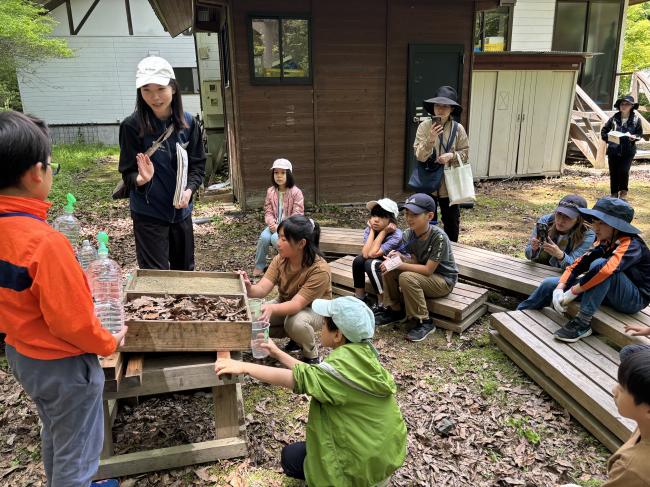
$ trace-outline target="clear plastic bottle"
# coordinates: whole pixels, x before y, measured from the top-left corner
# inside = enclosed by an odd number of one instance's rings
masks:
[[[85,270],[89,267],[90,264],[98,258],[98,254],[96,249],[90,242],[89,240],[83,240],[81,247],[78,253],[78,257],[82,268]]]
[[[74,205],[76,201],[75,197],[70,193],[66,194],[67,203],[64,207],[64,213],[56,218],[53,223],[53,228],[58,231],[64,234],[70,242],[76,253],[80,234],[80,222],[74,215]]]
[[[95,309],[95,313],[98,317],[102,325],[112,333],[118,333],[124,325],[124,310],[122,296],[122,272],[120,266],[113,260],[108,257],[108,235],[104,232],[99,232],[97,239],[99,243],[98,258],[90,263],[86,271],[93,296]]]

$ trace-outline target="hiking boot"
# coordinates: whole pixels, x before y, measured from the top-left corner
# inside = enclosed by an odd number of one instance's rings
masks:
[[[375,315],[375,325],[378,326],[386,325],[392,323],[401,321],[405,319],[406,315],[404,309],[397,311],[388,308],[385,312],[377,315]]]
[[[420,321],[419,325],[412,329],[406,336],[407,340],[414,342],[418,342],[423,340],[431,333],[435,331],[436,327],[433,323],[432,319],[428,318]]]
[[[298,351],[302,349],[302,348],[299,344],[294,341],[290,339],[288,343],[283,347],[283,351],[287,353],[297,352]]]
[[[628,191],[620,191],[619,194],[619,198],[625,201],[627,201]]]
[[[320,363],[320,359],[319,357],[311,358],[302,357],[301,360],[304,363],[311,365],[317,365]]]
[[[558,340],[570,343],[576,342],[582,338],[588,337],[593,333],[590,324],[575,318],[568,321],[566,325],[555,332],[554,337]]]

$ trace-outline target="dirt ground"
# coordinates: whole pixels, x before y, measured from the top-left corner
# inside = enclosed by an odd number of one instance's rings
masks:
[[[394,376],[399,388],[397,397],[409,431],[407,461],[393,477],[392,486],[550,486],[567,482],[596,487],[605,479],[607,451],[488,340],[488,320],[486,316],[460,336],[438,331],[424,342],[413,344],[404,340],[404,330],[386,326],[377,330],[375,343],[383,364]],[[284,444],[303,439],[310,399],[248,379],[243,386],[249,454],[247,458],[158,472],[122,479],[122,486],[298,486],[282,476],[278,456]],[[591,202],[608,191],[608,177],[586,169],[572,168],[563,178],[481,183],[475,208],[462,211],[461,242],[519,256],[536,217],[552,210],[562,195],[572,192],[582,193]],[[122,406],[113,429],[117,454],[205,440],[213,435],[212,400],[208,391],[194,391],[187,393],[141,398],[139,403]],[[127,273],[136,268],[130,220],[125,202],[114,202],[106,197],[114,182],[115,160],[100,151],[58,182],[53,195],[59,197],[72,187],[79,195],[79,214],[85,235],[92,236],[102,228],[111,236],[110,252]],[[34,406],[11,375],[4,356],[0,354],[0,484],[11,486],[44,486],[45,479],[40,459],[38,418]],[[194,217],[211,217],[209,224],[195,225],[197,270],[251,269],[257,237],[263,227],[261,211],[226,210],[219,204],[197,204]],[[650,229],[650,167],[635,165],[630,193],[632,203],[637,209],[637,224],[647,234]],[[308,214],[322,224],[361,228],[367,218],[365,210],[330,206],[309,209]],[[519,298],[490,292],[490,301],[513,309]],[[446,418],[454,424],[451,434],[442,437],[435,427]],[[57,201],[52,216],[63,206]]]

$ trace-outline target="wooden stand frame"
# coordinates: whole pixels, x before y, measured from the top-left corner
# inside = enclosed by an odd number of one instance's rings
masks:
[[[245,435],[243,400],[241,391],[240,376],[229,378],[218,378],[214,371],[215,354],[197,354],[193,353],[147,357],[141,373],[141,385],[130,385],[124,382],[117,392],[104,392],[104,424],[105,434],[103,451],[96,479],[111,478],[136,474],[243,456],[247,454]],[[215,418],[215,439],[207,441],[113,456],[112,426],[117,412],[117,399],[203,388],[212,387]]]

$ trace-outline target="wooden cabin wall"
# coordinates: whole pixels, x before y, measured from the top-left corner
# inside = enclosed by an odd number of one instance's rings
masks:
[[[418,43],[427,44],[465,44],[465,59],[463,75],[462,102],[464,109],[461,122],[467,128],[467,121],[473,38],[473,1],[465,0],[456,0],[452,2],[443,2],[435,0],[390,0],[388,8],[389,27],[388,31],[387,82],[387,94],[385,184],[387,196],[398,199],[405,195],[403,187],[405,161],[407,93],[408,45]],[[432,86],[431,97],[438,87]],[[407,141],[412,145],[413,141]]]
[[[403,184],[405,163],[408,48],[409,43],[465,44],[466,48],[462,94],[463,106],[468,107],[471,72],[474,0],[443,1],[437,0],[358,0],[353,2],[342,0],[238,0],[230,2],[233,38],[231,46],[234,67],[237,161],[244,188],[237,197],[244,206],[260,206],[270,183],[269,169],[274,158],[285,157],[292,161],[297,185],[302,189],[307,202],[362,202],[385,195],[398,199],[404,196]],[[251,85],[249,69],[248,17],[249,13],[288,14],[311,14],[313,85]],[[468,114],[466,109],[463,114],[464,123]]]
[[[237,134],[239,150],[239,165],[244,184],[244,200],[238,200],[246,206],[262,206],[267,189],[271,185],[270,167],[276,158],[287,158],[293,163],[296,185],[301,188],[308,202],[314,202],[314,118],[312,85],[252,85],[250,81],[248,28],[248,14],[253,13],[258,14],[285,13],[310,14],[310,0],[273,0],[271,9],[267,0],[238,0],[231,3],[232,26],[234,34],[233,48],[235,61],[234,73],[237,79]]]
[[[313,30],[314,97],[316,127],[316,155],[318,198],[321,202],[363,202],[382,197],[384,145],[386,47],[386,3],[375,0],[329,0],[312,2]]]

